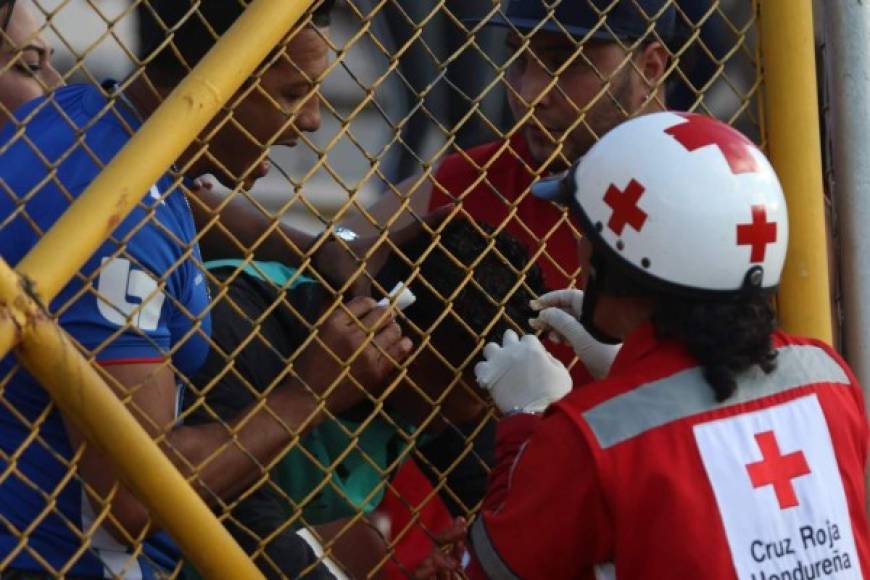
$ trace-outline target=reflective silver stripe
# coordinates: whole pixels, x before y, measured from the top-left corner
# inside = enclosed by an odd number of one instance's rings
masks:
[[[595,565],[593,569],[595,580],[616,580],[617,576],[616,577],[615,565],[611,562]]]
[[[515,575],[501,558],[492,543],[487,533],[482,515],[477,518],[472,527],[470,535],[474,553],[477,559],[484,571],[490,579],[499,580],[517,580],[520,578]]]
[[[806,385],[818,383],[850,384],[848,377],[837,361],[821,348],[809,345],[790,345],[778,349],[777,368],[772,374],[766,374],[757,366],[737,377],[738,388],[734,395],[723,403],[717,403],[698,366],[684,370],[666,378],[645,384],[593,407],[582,414],[602,448],[608,448],[652,429],[683,418],[722,407],[751,401]]]

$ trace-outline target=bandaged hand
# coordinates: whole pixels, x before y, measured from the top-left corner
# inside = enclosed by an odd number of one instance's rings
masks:
[[[591,375],[598,380],[606,376],[621,345],[608,345],[595,340],[586,330],[579,321],[582,312],[584,293],[575,289],[563,289],[546,293],[536,300],[531,301],[532,309],[539,311],[538,317],[529,320],[529,324],[536,330],[553,333],[560,339],[570,344],[578,357],[584,364]]]
[[[516,412],[537,413],[543,412],[550,404],[561,399],[571,390],[572,382],[568,370],[546,350],[535,335],[525,335],[520,339],[513,330],[507,330],[504,336],[502,345],[492,342],[486,345],[483,352],[485,360],[477,364],[474,369],[477,380],[481,387],[489,391],[497,407],[504,413]]]

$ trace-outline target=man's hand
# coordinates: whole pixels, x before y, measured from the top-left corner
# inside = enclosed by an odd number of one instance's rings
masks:
[[[312,259],[314,267],[336,290],[340,290],[348,280],[352,280],[349,289],[354,296],[371,296],[371,280],[380,270],[386,262],[394,247],[398,247],[420,235],[436,229],[453,210],[454,206],[450,205],[438,209],[388,234],[389,241],[381,239],[380,235],[363,237],[349,242],[331,235],[328,239],[317,242]],[[375,250],[366,258],[367,253],[376,246]],[[366,266],[360,266],[364,261]]]
[[[509,330],[505,332],[502,346],[494,342],[486,345],[483,353],[486,360],[475,365],[475,374],[480,385],[489,391],[496,405],[503,413],[518,412],[537,413],[542,412],[552,403],[561,399],[571,390],[572,382],[568,370],[556,359],[551,355],[534,335],[525,335],[520,339],[514,331]]]
[[[594,378],[600,379],[606,376],[621,345],[608,345],[594,339],[579,321],[582,312],[584,292],[574,289],[563,289],[550,292],[531,302],[532,308],[539,311],[538,317],[529,320],[529,324],[536,330],[548,332],[556,335],[556,342],[562,340],[570,344],[577,355]]]
[[[434,537],[434,541],[436,545],[430,554],[414,571],[413,579],[418,580],[449,580],[453,578],[461,578],[462,560],[466,550],[465,541],[467,530],[467,525],[465,519],[460,517],[454,520],[449,528]]]
[[[319,396],[328,396],[327,405],[331,412],[338,413],[365,399],[365,392],[378,394],[391,374],[396,370],[396,364],[405,359],[412,350],[413,345],[410,339],[402,336],[402,330],[386,307],[377,307],[374,299],[359,297],[353,299],[332,313],[317,330],[317,336],[300,356],[297,363],[297,375]],[[343,366],[365,344],[350,366],[349,375],[339,379]],[[339,383],[335,388],[331,388],[337,379]]]

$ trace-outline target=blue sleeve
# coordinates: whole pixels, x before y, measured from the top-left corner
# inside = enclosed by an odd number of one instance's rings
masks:
[[[171,355],[177,367],[185,372],[199,364],[207,351],[208,318],[206,312],[208,297],[202,278],[195,284],[199,254],[189,207],[180,190],[161,197],[173,184],[168,175],[143,194],[142,202],[113,231],[112,238],[101,246],[49,307],[58,314],[62,326],[100,361],[149,361],[165,359]],[[27,140],[6,131],[0,134],[5,150],[0,149],[0,180],[7,191],[0,204],[0,252],[6,260],[15,265],[68,208],[71,200],[79,196],[129,139],[129,131],[111,110],[105,111],[106,100],[96,86],[72,85],[54,92],[47,107],[36,103],[21,112],[37,111],[27,124]],[[51,167],[57,168],[52,180],[45,178]],[[126,118],[126,126],[137,127],[135,119]]]
[[[145,199],[146,207],[151,206],[154,212],[150,217],[142,206],[138,208],[114,231],[114,238],[128,241],[120,254],[116,243],[105,243],[89,262],[85,270],[93,273],[94,280],[87,294],[73,301],[61,319],[64,327],[89,349],[98,349],[96,359],[102,362],[148,362],[172,357],[175,370],[189,376],[201,365],[207,353],[210,328],[208,287],[201,271],[201,260],[192,217],[184,193],[175,189],[165,196],[160,195],[172,186],[171,178],[165,176]]]

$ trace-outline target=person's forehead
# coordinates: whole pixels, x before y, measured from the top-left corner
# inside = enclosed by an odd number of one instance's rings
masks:
[[[323,35],[323,31],[309,27],[307,27],[294,33],[288,40],[278,61],[295,69],[309,70],[312,66],[322,67],[328,55],[328,45]]]

